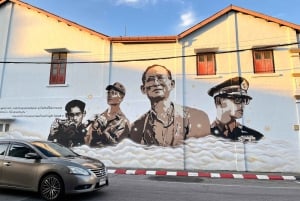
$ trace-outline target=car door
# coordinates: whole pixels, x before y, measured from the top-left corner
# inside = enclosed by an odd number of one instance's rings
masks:
[[[0,186],[3,182],[2,181],[2,177],[3,173],[2,172],[3,164],[3,160],[5,156],[5,154],[7,150],[9,143],[0,143]]]
[[[12,186],[20,188],[29,189],[33,189],[36,182],[35,178],[36,174],[36,169],[38,168],[39,162],[38,160],[34,159],[29,159],[25,158],[25,154],[30,153],[35,151],[25,144],[21,143],[14,143],[10,145],[10,146],[7,154],[3,160],[2,171],[2,182],[9,186]]]

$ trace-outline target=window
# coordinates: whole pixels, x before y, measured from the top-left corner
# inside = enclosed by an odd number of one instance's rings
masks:
[[[273,59],[273,51],[271,50],[256,50],[254,51],[253,52],[254,69],[254,73],[274,73],[275,71]]]
[[[9,124],[4,123],[0,123],[0,132],[8,132],[9,130]]]
[[[8,146],[8,144],[4,143],[6,144],[0,144],[0,156],[3,155],[5,155],[6,150]]]
[[[8,154],[9,156],[14,157],[25,158],[25,156],[28,152],[29,153],[33,152],[33,150],[26,146],[21,144],[13,144],[10,149]]]
[[[197,75],[214,75],[216,74],[215,57],[215,53],[200,53],[198,54],[197,55]]]
[[[51,65],[50,80],[50,84],[65,84],[66,72],[67,53],[65,52],[53,52],[52,55]]]

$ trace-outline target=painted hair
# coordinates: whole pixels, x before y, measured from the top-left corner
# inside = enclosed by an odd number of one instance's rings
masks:
[[[72,100],[68,102],[65,107],[66,112],[70,112],[71,110],[71,108],[75,107],[79,107],[79,108],[83,113],[85,109],[85,103],[83,101],[79,100]]]
[[[144,84],[146,79],[146,75],[148,71],[152,68],[156,67],[160,67],[166,70],[166,71],[168,75],[168,77],[171,81],[172,79],[172,75],[170,70],[166,67],[161,65],[155,64],[154,65],[148,66],[144,72],[142,76],[142,83]]]

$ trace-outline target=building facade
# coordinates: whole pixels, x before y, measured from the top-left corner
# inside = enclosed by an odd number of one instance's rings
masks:
[[[82,112],[81,120],[86,130],[86,136],[92,136],[96,142],[95,146],[85,139],[86,144],[71,144],[78,153],[93,155],[106,162],[107,166],[115,167],[220,170],[286,172],[299,172],[300,150],[299,118],[300,78],[300,60],[299,56],[300,26],[250,10],[231,5],[183,32],[175,36],[113,37],[95,31],[18,0],[1,0],[0,5],[0,42],[0,137],[22,136],[48,139],[53,123],[61,120],[74,119]],[[67,112],[66,104],[72,100],[79,100],[85,103],[84,110],[76,113]],[[112,101],[112,97],[119,98],[117,103]]]

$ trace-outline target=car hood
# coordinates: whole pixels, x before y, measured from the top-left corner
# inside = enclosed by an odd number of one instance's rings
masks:
[[[89,169],[95,169],[104,167],[104,164],[100,161],[96,159],[85,156],[77,156],[75,157],[61,157],[53,158],[52,160],[56,162],[59,162],[70,163],[70,165],[74,165],[79,164]]]

